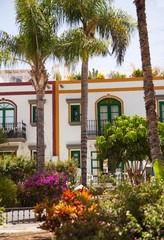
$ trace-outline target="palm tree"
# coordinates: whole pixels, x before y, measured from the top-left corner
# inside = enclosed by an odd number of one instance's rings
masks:
[[[44,148],[44,108],[43,110],[44,103],[43,99],[44,97],[46,85],[48,81],[48,74],[45,67],[45,63],[48,58],[55,55],[56,44],[57,42],[57,37],[54,33],[55,20],[48,16],[52,13],[48,8],[47,12],[43,7],[43,5],[39,4],[37,0],[15,0],[16,16],[17,23],[19,27],[19,34],[16,36],[11,36],[4,32],[1,32],[0,39],[0,45],[1,49],[0,56],[0,64],[14,64],[19,61],[26,63],[31,67],[30,75],[32,84],[36,91],[37,113],[37,169],[40,173],[43,170],[44,166],[45,151]]]
[[[145,103],[146,112],[148,128],[149,139],[151,152],[152,163],[154,164],[155,160],[158,159],[164,167],[163,159],[163,155],[161,150],[160,143],[159,135],[157,127],[157,117],[155,109],[155,103],[154,88],[152,72],[150,57],[149,44],[147,26],[146,20],[145,5],[145,0],[135,0],[134,3],[136,6],[138,21],[138,26],[140,42],[141,55],[142,59],[142,65],[144,81],[144,85]]]
[[[64,21],[65,21],[72,26],[75,25],[75,26],[80,25],[81,29],[84,39],[87,39],[92,42],[92,44],[96,41],[95,34],[98,33],[101,38],[110,39],[111,41],[111,54],[114,53],[117,59],[117,63],[121,64],[123,60],[126,49],[130,41],[130,34],[136,25],[131,17],[121,10],[116,10],[110,6],[110,0],[109,4],[104,0],[54,0],[56,5],[57,1],[61,11],[59,11],[60,15],[62,10],[62,14]],[[79,52],[82,62],[81,98],[81,142],[82,164],[82,184],[86,186],[86,178],[87,170],[86,172],[87,152],[87,123],[88,101],[88,63],[89,57],[93,56],[95,51],[95,55],[104,52],[103,48],[105,43],[102,41],[102,51],[98,51],[98,49],[101,45],[100,39],[96,48],[96,43],[91,51],[91,48],[87,46],[91,44],[82,45],[78,48],[77,42],[78,42],[77,38],[72,37],[72,44],[74,44],[74,48],[70,45],[71,51],[68,50],[70,46],[67,46],[67,58],[69,51],[71,56],[70,59],[73,58],[74,52],[75,51],[75,56],[78,57],[77,54]],[[44,2],[48,1],[49,0],[44,0]]]

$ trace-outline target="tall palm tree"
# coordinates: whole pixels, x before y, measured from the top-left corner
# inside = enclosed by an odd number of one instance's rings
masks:
[[[72,26],[75,25],[75,26],[80,25],[82,33],[85,39],[87,39],[93,43],[95,39],[95,34],[98,33],[101,38],[110,39],[111,41],[111,54],[114,53],[117,59],[117,63],[121,64],[123,60],[125,52],[130,40],[130,32],[134,29],[135,25],[134,21],[131,17],[121,10],[116,10],[110,6],[111,0],[108,1],[104,0],[54,0],[55,5],[57,2],[60,9],[59,13],[62,14],[64,21],[65,21]],[[82,164],[82,184],[86,186],[86,178],[87,170],[86,172],[87,152],[87,122],[88,100],[88,63],[89,57],[94,55],[94,51],[89,52],[87,48],[84,43],[83,49],[79,49],[81,57],[82,63],[81,98],[82,105],[81,112],[81,142]],[[95,47],[96,55],[98,52],[98,48],[102,44],[99,42],[98,47]],[[74,51],[78,51],[76,46]],[[71,58],[73,56],[73,52],[69,54],[71,54]],[[76,43],[75,39],[71,39]],[[49,1],[47,0],[43,0],[44,2]],[[101,43],[104,44],[104,42]]]
[[[142,61],[142,65],[144,81],[144,85],[145,103],[146,112],[148,128],[149,139],[151,152],[152,163],[154,164],[155,160],[158,159],[164,167],[163,159],[163,155],[161,150],[160,143],[159,135],[157,127],[157,117],[155,109],[155,103],[154,88],[152,72],[150,56],[149,45],[147,26],[146,20],[145,5],[145,0],[135,0],[134,3],[136,6],[138,22],[138,26],[140,43],[141,55]]]
[[[45,152],[44,147],[44,102],[43,100],[45,92],[46,85],[48,81],[48,74],[45,67],[45,63],[48,58],[55,55],[56,44],[57,42],[57,37],[54,33],[55,28],[55,19],[49,18],[50,10],[46,11],[40,3],[36,0],[15,0],[16,17],[17,23],[19,27],[19,34],[16,36],[11,36],[4,32],[1,32],[0,37],[0,45],[1,49],[0,56],[0,64],[14,64],[19,61],[26,63],[31,67],[30,75],[32,84],[36,91],[37,113],[37,169],[40,173],[43,169],[44,165]]]

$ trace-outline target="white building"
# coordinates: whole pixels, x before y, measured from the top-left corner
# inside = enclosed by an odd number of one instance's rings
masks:
[[[55,155],[62,160],[66,160],[73,157],[80,165],[81,157],[81,130],[80,123],[81,101],[81,81],[77,80],[65,81],[49,81],[45,94],[44,120],[45,126],[45,152],[46,160],[52,159]],[[88,148],[87,171],[95,176],[97,175],[100,168],[100,163],[97,157],[96,139],[102,132],[103,123],[107,121],[113,121],[114,116],[118,116],[122,114],[132,116],[136,114],[145,118],[145,111],[143,87],[143,78],[126,78],[124,79],[104,79],[88,80],[89,84],[88,89]],[[22,154],[33,155],[36,151],[36,94],[30,82],[6,82],[0,84],[0,126],[6,131],[8,138],[8,142],[0,145],[0,152],[14,152],[18,155]],[[154,77],[154,83],[156,94],[156,98],[157,114],[161,121],[164,121],[164,78],[160,77]]]

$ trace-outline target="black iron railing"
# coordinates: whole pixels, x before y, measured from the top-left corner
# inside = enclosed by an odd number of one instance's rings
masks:
[[[18,208],[7,208],[4,210],[6,211],[1,214],[1,215],[5,217],[5,221],[6,225],[8,223],[26,223],[35,222],[35,217],[34,208],[32,207],[20,207]]]
[[[108,120],[99,120],[101,121],[93,120],[88,120],[88,136],[100,136],[104,134],[103,127],[104,124],[108,122]]]
[[[25,138],[26,140],[26,124],[22,122],[14,123],[5,123],[5,127],[3,124],[0,124],[0,129],[2,129],[2,131],[5,137],[10,138]]]

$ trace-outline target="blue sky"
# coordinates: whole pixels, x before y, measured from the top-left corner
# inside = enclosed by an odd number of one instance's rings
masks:
[[[148,29],[150,46],[151,57],[152,67],[158,67],[164,70],[164,24],[163,26],[164,20],[164,0],[146,0],[146,8]],[[97,69],[101,72],[105,74],[110,73],[112,70],[127,73],[128,76],[132,71],[131,65],[133,65],[137,68],[141,68],[141,61],[139,44],[138,31],[136,30],[133,34],[129,48],[127,50],[125,57],[124,62],[121,67],[116,65],[116,58],[109,56],[104,58],[96,57],[90,59],[89,64],[89,71],[93,68]],[[18,33],[18,29],[15,23],[15,19],[14,0],[0,0],[1,5],[0,12],[0,30],[3,30],[9,33],[14,35]],[[113,4],[116,8],[121,8],[131,15],[136,18],[136,11],[134,3],[133,5],[133,0],[115,0]],[[54,63],[50,62],[46,65],[50,73],[51,72],[51,68]],[[28,67],[22,64],[20,64],[14,67],[17,68],[26,68]],[[76,68],[75,72],[79,72],[81,68],[81,64],[79,63]]]

